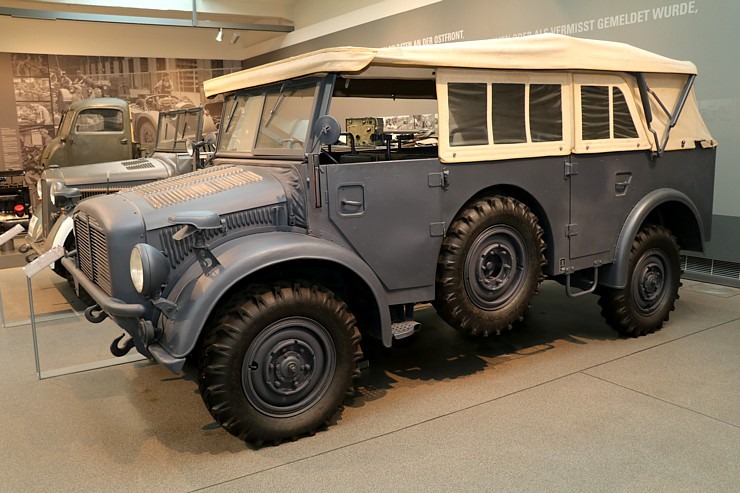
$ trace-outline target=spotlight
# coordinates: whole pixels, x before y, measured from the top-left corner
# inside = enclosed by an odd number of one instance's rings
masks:
[[[234,32],[230,40],[230,44],[236,44],[240,37],[240,35],[236,32]]]
[[[221,42],[223,37],[223,29],[221,28],[219,28],[219,30],[217,34],[216,39],[219,42]]]

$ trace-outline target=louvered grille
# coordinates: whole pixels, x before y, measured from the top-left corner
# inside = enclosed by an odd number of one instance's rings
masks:
[[[222,230],[214,232],[209,230],[203,232],[206,243],[210,242],[214,238],[224,235],[229,231],[257,226],[268,226],[277,224],[277,217],[273,210],[274,206],[270,206],[251,210],[238,212],[229,214],[223,217],[225,220],[225,226]],[[192,236],[180,241],[176,241],[172,239],[173,234],[179,230],[182,226],[171,226],[159,230],[159,238],[164,251],[165,251],[172,267],[174,269],[192,254],[195,238]]]
[[[120,162],[124,167],[129,170],[134,170],[154,168],[155,167],[147,158],[143,158],[136,159],[127,161]]]
[[[108,247],[106,238],[102,228],[96,220],[85,213],[75,214],[75,231],[80,269],[108,295],[112,296],[112,288],[108,255]]]

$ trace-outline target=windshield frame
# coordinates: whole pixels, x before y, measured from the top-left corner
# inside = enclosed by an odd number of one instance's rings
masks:
[[[327,80],[326,76],[320,77],[314,76],[291,80],[235,92],[225,96],[224,101],[216,151],[216,157],[242,158],[249,157],[268,157],[286,159],[304,158],[307,150],[313,147],[313,124],[317,117],[319,106],[324,101],[321,97],[323,85]],[[297,145],[293,148],[259,147],[260,136],[262,132],[264,119],[269,118],[273,109],[273,118],[277,114],[274,102],[270,103],[269,98],[304,89],[312,90],[310,106],[307,104],[305,136],[301,145]],[[244,145],[245,150],[224,150],[227,129],[239,121],[232,121],[231,114],[234,109],[234,101],[242,104],[251,98],[258,98],[256,111],[259,120],[250,124],[251,134],[250,141]],[[301,127],[301,133],[305,130]]]
[[[202,138],[203,115],[204,111],[202,107],[189,108],[163,112],[159,112],[157,130],[157,139],[155,145],[155,152],[167,152],[182,153],[186,152],[186,142],[191,136],[194,141],[200,141]],[[172,119],[172,115],[176,115],[175,130],[175,135],[174,139],[168,139],[165,146],[162,141],[162,132],[167,128],[163,124],[168,124]],[[194,118],[197,124],[194,132],[190,129],[184,128],[187,124],[191,123]],[[189,130],[187,135],[185,135],[185,130]]]

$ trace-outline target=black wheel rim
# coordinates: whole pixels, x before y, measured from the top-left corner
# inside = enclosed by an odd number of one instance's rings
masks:
[[[650,316],[660,309],[668,294],[668,289],[671,284],[669,262],[667,255],[661,250],[653,249],[646,252],[640,259],[635,267],[632,282],[633,299],[637,310],[642,316]]]
[[[473,303],[484,310],[495,310],[506,304],[519,292],[522,285],[527,276],[526,247],[523,239],[519,232],[509,226],[497,225],[489,228],[479,235],[471,246],[465,261],[464,281],[466,290]]]
[[[246,352],[242,368],[242,381],[245,394],[250,403],[259,411],[269,416],[278,417],[287,417],[297,415],[316,404],[324,395],[330,386],[336,366],[336,352],[330,335],[326,329],[316,321],[300,317],[291,317],[274,323],[263,330],[255,339]]]

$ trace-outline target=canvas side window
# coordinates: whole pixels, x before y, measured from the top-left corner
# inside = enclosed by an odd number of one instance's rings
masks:
[[[529,111],[529,117],[531,138],[532,142],[557,142],[563,140],[562,88],[560,84],[530,84]]]
[[[624,95],[620,89],[616,87],[612,87],[613,115],[613,138],[637,138],[638,134],[633,121]]]
[[[440,68],[437,73],[437,91],[439,103],[439,127],[440,131],[439,152],[442,162],[466,162],[511,159],[530,157],[567,155],[573,147],[573,109],[572,74],[565,73],[448,69]]]
[[[447,87],[449,106],[449,140],[450,146],[488,145],[487,118],[486,112],[487,102],[487,91],[486,84],[478,83],[449,83]]]
[[[610,139],[609,91],[609,86],[581,86],[581,93],[582,135],[582,140],[587,140]]]
[[[630,139],[639,137],[623,92],[616,86],[599,86],[583,85],[581,89],[581,109],[582,123],[581,127],[583,140]]]
[[[492,88],[491,110],[494,144],[527,143],[525,112],[525,106],[526,88],[525,84],[515,84],[493,83]]]

